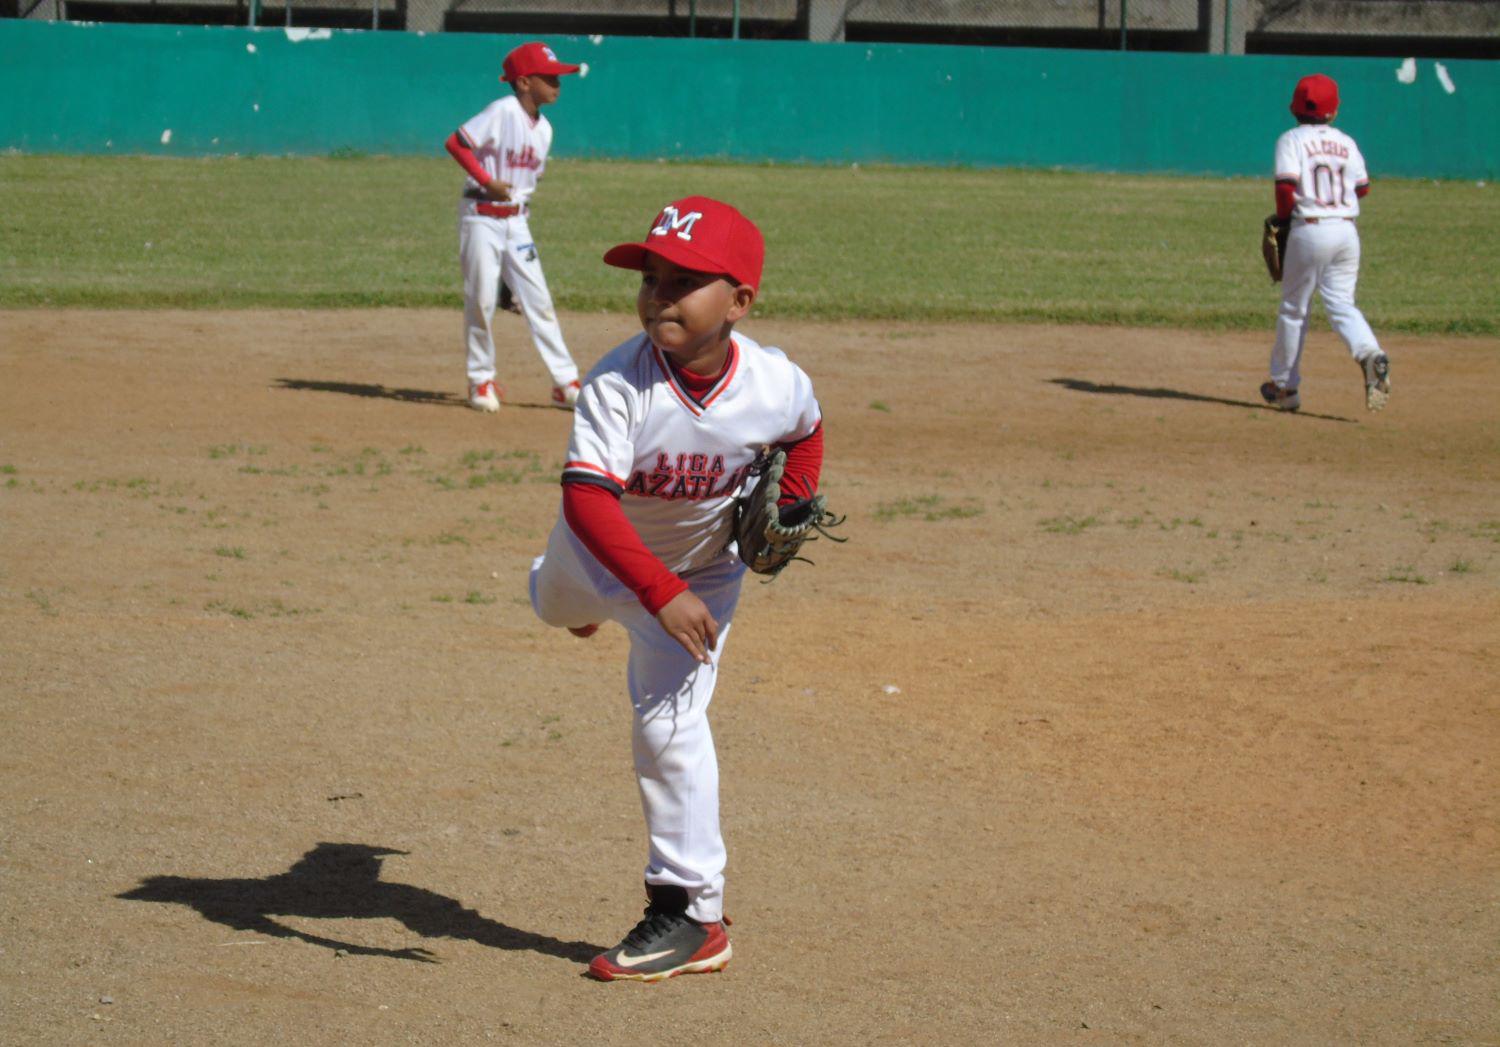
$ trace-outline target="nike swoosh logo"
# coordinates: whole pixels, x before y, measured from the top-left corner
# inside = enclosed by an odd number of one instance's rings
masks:
[[[675,950],[669,949],[658,952],[629,957],[622,949],[615,962],[617,966],[631,968],[643,963],[662,958],[671,954]]]

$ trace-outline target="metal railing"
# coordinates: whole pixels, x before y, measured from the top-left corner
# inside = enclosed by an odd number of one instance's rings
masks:
[[[17,0],[15,11],[22,18],[154,21],[441,31],[446,29],[552,35],[627,35],[803,39],[828,42],[910,42],[1228,52],[1325,49],[1329,53],[1396,53],[1397,43],[1432,41],[1457,53],[1500,58],[1500,0],[1160,0],[168,0]]]

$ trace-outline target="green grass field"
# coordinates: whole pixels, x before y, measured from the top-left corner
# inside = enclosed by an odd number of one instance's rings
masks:
[[[1031,171],[702,165],[562,160],[550,166],[531,218],[555,297],[564,309],[629,310],[634,281],[598,261],[603,250],[619,240],[639,238],[661,204],[694,191],[731,200],[759,222],[768,239],[768,265],[759,312],[776,316],[1035,321],[1260,329],[1270,325],[1278,297],[1257,259],[1260,220],[1271,208],[1270,180],[1130,176]],[[191,159],[33,157],[0,155],[0,306],[195,307],[461,306],[454,217],[461,173],[448,158],[249,158]],[[1365,252],[1359,300],[1378,332],[1500,334],[1500,189],[1469,183],[1378,181],[1360,223]]]

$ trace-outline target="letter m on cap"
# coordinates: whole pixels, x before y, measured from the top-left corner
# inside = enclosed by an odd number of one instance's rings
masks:
[[[662,212],[656,225],[651,231],[652,236],[666,236],[674,232],[681,240],[692,241],[692,226],[704,216],[696,211],[681,215],[674,206],[667,206]]]

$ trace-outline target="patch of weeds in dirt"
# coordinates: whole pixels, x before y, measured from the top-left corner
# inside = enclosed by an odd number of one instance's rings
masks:
[[[381,477],[389,475],[395,470],[393,464],[386,459],[377,448],[365,447],[355,455],[346,457],[332,464],[324,469],[323,475],[331,477],[346,477],[350,476],[362,478],[372,476]]]
[[[1392,568],[1382,580],[1386,582],[1422,585],[1430,584],[1430,580],[1418,573],[1415,568],[1409,565],[1397,565]]]
[[[1328,580],[1328,572],[1320,569],[1309,572],[1308,576],[1308,580],[1316,584],[1325,584]]]
[[[133,497],[140,498],[157,497],[159,492],[159,481],[143,477],[135,477],[126,479],[105,478],[97,480],[78,480],[72,486],[73,490],[85,493],[90,493],[122,491]]]
[[[472,450],[464,453],[459,464],[468,472],[464,484],[471,489],[494,485],[513,485],[534,480],[540,477],[550,481],[550,474],[544,477],[539,457],[534,451],[514,450],[503,454],[492,450]]]
[[[236,546],[232,547],[223,545],[215,547],[214,551],[215,555],[226,558],[230,558],[242,560],[245,559],[245,550],[241,547]]]
[[[891,413],[891,407],[882,400],[873,400],[868,405],[869,409],[885,413]]]
[[[1039,522],[1039,526],[1047,533],[1070,535],[1077,535],[1092,527],[1098,526],[1102,523],[1097,517],[1092,515],[1080,518],[1070,515],[1061,515],[1044,519]]]
[[[321,482],[313,484],[305,485],[297,489],[299,493],[309,494],[315,497],[320,497],[331,492],[332,488],[327,484]]]
[[[467,538],[462,535],[451,532],[443,532],[433,538],[430,544],[439,545],[461,545],[466,546],[470,544]]]
[[[431,601],[437,603],[452,603],[454,599],[451,595],[445,594],[438,594],[431,597]]]
[[[251,609],[222,599],[211,600],[203,606],[206,611],[223,614],[243,620],[252,620],[259,615],[270,618],[292,618],[319,613],[318,609],[312,608],[290,606],[279,598],[273,598]]]
[[[1195,584],[1204,578],[1204,572],[1200,570],[1182,570],[1174,568],[1164,568],[1157,571],[1158,576],[1171,580],[1191,584]]]
[[[1204,524],[1200,517],[1194,517],[1186,519],[1174,517],[1169,521],[1158,520],[1158,530],[1170,532],[1185,526],[1203,528]]]
[[[12,464],[4,464],[0,466],[0,475],[13,476],[17,475],[18,471],[17,467]]]
[[[53,617],[57,616],[58,612],[52,605],[50,598],[42,589],[31,589],[26,594],[27,600],[37,607],[42,614]]]
[[[1486,520],[1478,523],[1472,532],[1472,537],[1483,539],[1487,539],[1492,542],[1500,543],[1500,520]]]
[[[307,607],[296,607],[287,605],[279,598],[273,598],[260,610],[271,618],[296,617],[319,613],[319,609]]]
[[[498,597],[493,596],[487,596],[480,591],[476,590],[469,590],[464,599],[465,603],[471,605],[487,605],[497,603]]]
[[[397,453],[404,456],[417,455],[426,453],[424,448],[420,445],[414,444],[409,444],[399,449]]]
[[[1477,573],[1478,569],[1473,563],[1467,560],[1461,558],[1454,561],[1448,568],[1449,573],[1456,574],[1464,574]]]
[[[972,504],[945,504],[945,499],[938,494],[901,499],[894,502],[876,504],[874,518],[885,523],[895,519],[918,518],[928,522],[936,522],[945,520],[969,518],[981,515],[985,511],[982,507]]]
[[[209,448],[208,454],[210,458],[215,460],[233,457],[242,454],[249,456],[261,456],[266,454],[269,449],[267,445],[249,445],[237,443],[214,445]]]

